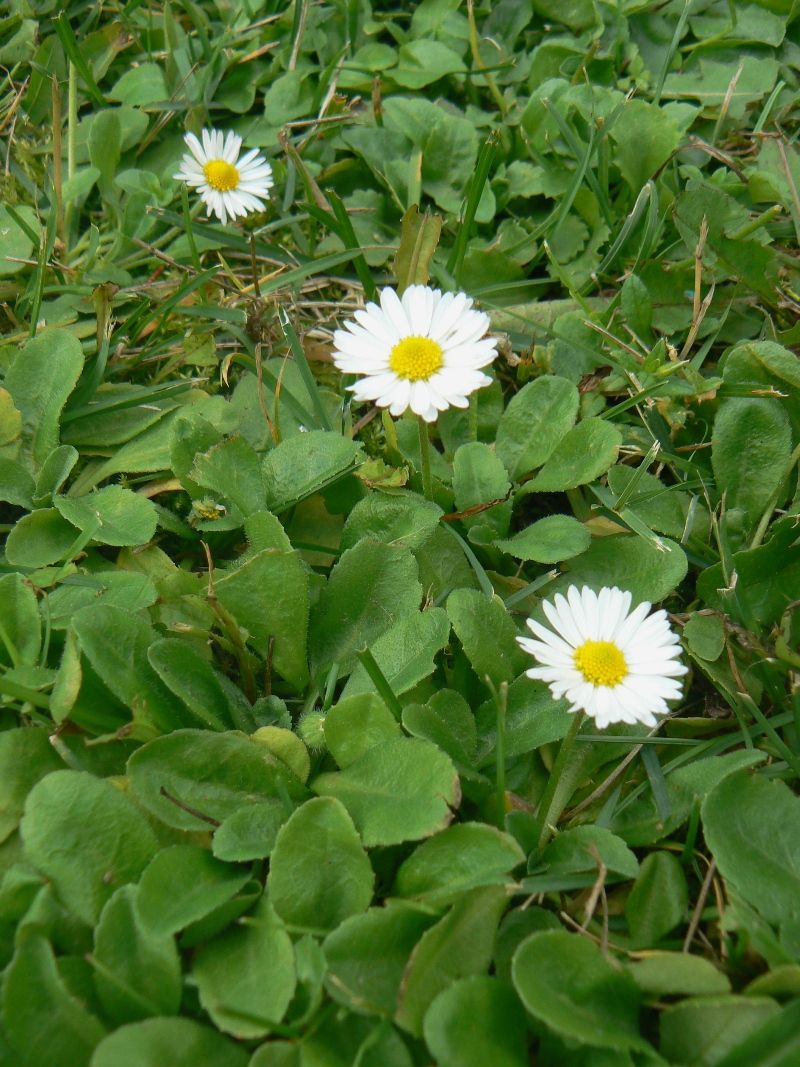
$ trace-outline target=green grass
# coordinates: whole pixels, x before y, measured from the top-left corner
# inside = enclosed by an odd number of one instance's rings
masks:
[[[796,6],[782,0],[471,4],[439,0],[414,3],[129,2],[11,3],[0,29],[0,1067],[306,1067],[509,1064],[753,1067],[797,1060],[800,707],[798,235],[800,225]],[[581,727],[539,682],[513,638],[568,584],[617,585],[667,610],[690,669],[683,698],[658,726]],[[420,435],[416,423],[355,402],[332,361],[332,332],[384,287],[420,283],[470,293],[500,339],[490,385]],[[264,211],[223,227],[174,179],[186,130],[233,129],[270,161],[276,182]],[[556,544],[537,522],[562,515]]]

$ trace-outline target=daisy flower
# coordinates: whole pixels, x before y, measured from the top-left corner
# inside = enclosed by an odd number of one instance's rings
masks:
[[[429,423],[450,406],[468,407],[468,394],[491,383],[491,378],[480,371],[496,357],[496,340],[485,336],[490,324],[488,315],[472,309],[473,300],[462,293],[447,293],[422,285],[410,285],[400,298],[393,288],[384,288],[380,294],[380,305],[370,302],[334,334],[334,363],[341,371],[364,376],[349,388],[358,400],[371,400],[397,417],[409,408]]]
[[[543,600],[542,607],[555,632],[529,618],[526,623],[538,640],[518,636],[518,643],[542,665],[527,670],[527,676],[547,682],[555,699],[565,698],[571,702],[570,711],[584,710],[601,729],[613,723],[656,725],[655,713],[664,714],[670,711],[666,702],[680,697],[683,688],[677,679],[689,669],[679,661],[680,648],[677,635],[671,630],[664,609],[649,615],[651,604],[644,601],[631,612],[631,594],[614,587],[603,587],[598,594],[586,587],[569,586],[566,597],[557,593],[552,603]]]
[[[190,151],[183,156],[179,172],[172,176],[177,180],[181,180],[198,191],[207,208],[208,218],[213,212],[223,225],[230,218],[234,219],[262,209],[273,184],[272,169],[256,148],[239,157],[243,139],[231,131],[226,134],[217,130],[202,130],[201,140],[191,133],[187,133],[184,139]]]

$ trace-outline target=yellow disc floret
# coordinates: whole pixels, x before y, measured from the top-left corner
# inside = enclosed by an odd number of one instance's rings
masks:
[[[604,641],[587,641],[574,651],[574,661],[577,668],[582,674],[585,680],[596,686],[614,687],[620,684],[629,673],[623,652],[613,643]]]
[[[443,366],[443,350],[438,343],[429,338],[420,336],[408,336],[399,341],[391,350],[389,361],[391,370],[400,378],[412,381],[427,380]]]
[[[210,187],[218,192],[226,192],[237,188],[240,179],[239,172],[235,166],[224,160],[216,159],[206,163],[203,168],[203,172]]]

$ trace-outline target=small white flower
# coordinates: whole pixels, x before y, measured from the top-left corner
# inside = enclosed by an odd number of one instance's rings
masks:
[[[472,309],[473,300],[462,293],[447,293],[422,285],[410,285],[400,299],[394,289],[384,288],[380,294],[380,306],[371,302],[334,334],[334,363],[341,371],[365,376],[349,388],[358,400],[371,400],[397,417],[409,408],[428,422],[434,422],[440,412],[451,406],[467,408],[469,394],[491,383],[491,378],[480,371],[496,357],[496,340],[485,337],[490,324],[488,315]]]
[[[526,623],[538,640],[518,636],[518,643],[543,665],[526,671],[527,676],[547,682],[555,699],[565,698],[571,702],[570,712],[582,710],[592,717],[600,729],[614,723],[657,725],[654,713],[664,714],[669,711],[667,701],[681,697],[682,685],[675,679],[687,673],[688,668],[679,661],[680,648],[677,635],[671,630],[664,609],[649,615],[651,604],[643,601],[630,613],[631,593],[605,586],[597,595],[591,588],[570,586],[565,597],[557,593],[552,603],[543,600],[542,607],[555,633],[530,618]]]
[[[197,189],[207,208],[207,215],[215,214],[223,225],[230,219],[262,210],[273,184],[272,169],[256,148],[239,157],[243,139],[231,131],[226,134],[216,130],[202,130],[202,143],[193,133],[187,133],[184,139],[190,151],[183,156],[180,169],[173,177]]]

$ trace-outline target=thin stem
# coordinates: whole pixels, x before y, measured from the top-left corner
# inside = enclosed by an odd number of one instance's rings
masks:
[[[402,716],[402,706],[377,662],[369,649],[365,648],[357,653],[362,664],[374,685],[379,695],[397,720],[400,721]]]
[[[58,236],[62,246],[65,246],[64,222],[64,211],[62,181],[62,121],[60,88],[57,75],[53,74],[51,83],[52,97],[53,164],[53,177],[56,208],[56,227]]]
[[[475,442],[478,440],[478,397],[477,392],[473,392],[469,399],[468,417],[469,437],[470,441]]]
[[[556,791],[563,772],[584,718],[583,712],[577,712],[573,714],[567,734],[563,738],[544,793],[540,802],[538,810],[541,823],[539,850],[543,849],[552,835],[554,828],[551,824],[557,819],[560,812],[556,810],[557,806],[554,802]]]
[[[15,700],[25,702],[37,707],[49,710],[50,704],[49,698],[46,695],[6,677],[0,675],[0,693]]]
[[[322,711],[327,712],[332,705],[336,686],[339,674],[339,664],[334,662],[328,674],[324,696]]]
[[[77,70],[71,61],[68,66],[67,134],[67,178],[71,179],[76,171],[78,111],[77,102]],[[64,214],[64,224],[65,240],[69,239],[71,217],[73,205],[70,201],[65,205]]]
[[[433,500],[432,484],[430,462],[430,447],[428,425],[422,417],[418,416],[419,439],[421,460],[421,469],[424,495],[428,500]]]
[[[474,12],[473,0],[468,0],[467,8],[470,48],[474,67],[482,73],[489,91],[501,115],[505,117],[507,105],[492,75],[487,71],[480,54],[480,46],[478,32]]]
[[[193,265],[198,274],[202,272],[202,269],[194,236],[190,211],[187,186],[181,182],[181,200],[186,234]]]
[[[496,710],[496,739],[495,756],[496,760],[495,779],[498,826],[503,829],[505,825],[506,797],[505,737],[508,690],[508,683],[504,681],[499,685],[499,690],[495,690],[487,676],[486,680],[493,694]]]

